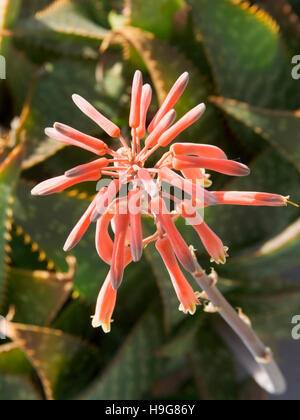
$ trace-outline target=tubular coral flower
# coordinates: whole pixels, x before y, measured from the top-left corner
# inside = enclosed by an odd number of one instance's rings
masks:
[[[74,248],[79,242],[82,238],[86,232],[91,223],[91,217],[92,213],[94,210],[96,204],[94,199],[88,208],[79,221],[73,229],[68,238],[63,248],[65,252],[67,252]]]
[[[173,247],[175,253],[178,259],[184,268],[191,273],[195,272],[196,270],[194,259],[189,247],[187,245],[177,229],[173,221],[171,216],[168,212],[163,200],[161,197],[158,197],[151,202],[152,210],[163,229],[167,235]]]
[[[105,117],[82,97],[78,95],[74,94],[72,98],[74,102],[80,110],[92,120],[110,136],[113,137],[118,137],[120,134],[120,128],[118,127],[112,122]]]
[[[125,267],[125,245],[127,236],[127,232],[129,225],[129,215],[127,211],[127,214],[115,214],[115,239],[113,249],[112,261],[111,266],[111,279],[112,285],[114,289],[118,289],[122,281]]]
[[[226,154],[219,148],[215,146],[211,145],[200,144],[188,143],[177,143],[172,145],[170,149],[174,155],[195,155],[204,158],[227,159]]]
[[[285,197],[280,195],[267,193],[253,192],[240,192],[220,191],[212,193],[218,198],[220,204],[242,205],[253,206],[270,206],[275,207],[286,206],[288,203],[289,197]]]
[[[196,209],[192,207],[191,203],[187,201],[183,201],[177,208],[177,209],[186,220],[195,230],[208,253],[211,257],[211,261],[220,264],[225,264],[227,255],[228,248],[224,246],[222,241],[210,228],[204,221],[198,213]]]
[[[142,258],[143,248],[143,234],[142,230],[141,209],[141,198],[140,189],[133,190],[135,191],[130,191],[128,196],[129,200],[130,229],[130,243],[132,258],[134,262],[138,262]]]
[[[160,254],[164,262],[169,273],[176,293],[179,300],[181,304],[179,308],[185,313],[185,314],[189,312],[192,316],[196,310],[196,305],[201,305],[197,297],[197,293],[195,293],[190,285],[184,276],[178,264],[171,244],[168,238],[164,238],[156,241],[156,248]]]
[[[50,179],[39,184],[36,187],[32,189],[31,193],[32,195],[43,196],[50,195],[54,193],[60,192],[72,186],[82,182],[89,181],[94,181],[98,180],[101,176],[100,175],[100,171],[92,171],[94,172],[89,172],[82,175],[70,178],[64,175]]]
[[[192,156],[175,156],[172,166],[177,170],[189,169],[196,168],[203,168],[215,171],[224,174],[232,176],[246,176],[250,174],[250,170],[247,166],[234,161],[225,160],[221,159],[200,158]]]
[[[55,123],[53,128],[46,128],[45,131],[46,135],[60,142],[67,144],[76,146],[82,148],[95,154],[101,156],[107,153],[107,146],[104,142],[100,140],[82,133],[72,128],[60,123]]]
[[[253,192],[211,192],[206,189],[211,183],[205,169],[211,170],[234,176],[245,176],[250,173],[249,168],[241,163],[228,160],[226,154],[217,146],[191,143],[174,143],[153,168],[146,164],[148,158],[161,147],[166,147],[182,132],[201,117],[205,110],[205,104],[198,105],[174,123],[176,114],[173,108],[185,90],[189,77],[188,73],[184,73],[177,81],[148,127],[148,137],[146,133],[147,115],[152,96],[152,91],[150,85],[143,85],[142,73],[138,70],[134,75],[129,123],[132,139],[130,145],[122,135],[120,128],[101,114],[98,110],[79,95],[73,95],[73,100],[80,110],[91,119],[109,135],[120,142],[120,148],[110,149],[103,141],[60,123],[55,123],[53,128],[46,129],[46,135],[60,142],[82,148],[97,156],[96,160],[66,171],[64,175],[45,181],[33,188],[32,195],[45,195],[60,192],[81,182],[98,181],[105,175],[111,178],[109,185],[103,186],[73,229],[64,246],[64,251],[69,251],[80,241],[92,222],[96,222],[95,244],[100,259],[110,266],[109,273],[100,291],[93,323],[94,328],[101,326],[105,332],[109,332],[112,314],[116,303],[117,289],[121,284],[126,266],[141,259],[143,248],[151,242],[156,242],[156,246],[169,272],[183,311],[193,313],[199,302],[191,287],[180,270],[178,262],[201,283],[204,274],[197,262],[192,247],[185,242],[176,226],[176,220],[182,216],[193,226],[211,257],[218,263],[224,263],[227,255],[222,242],[203,220],[196,209],[221,204],[280,206],[288,205],[288,197],[272,194]],[[156,226],[155,234],[143,239],[142,215],[151,216]],[[180,198],[167,194],[162,188],[163,183],[179,189],[185,196]],[[170,213],[164,199],[171,199],[170,208],[176,208]],[[111,226],[114,238],[109,232]],[[145,137],[144,144],[140,141]]]
[[[140,123],[138,128],[137,129],[136,133],[139,139],[145,138],[144,137],[146,133],[146,125],[147,113],[151,102],[152,96],[152,89],[150,85],[146,84],[143,87],[140,108]]]
[[[92,324],[94,328],[102,327],[102,328],[105,333],[109,333],[111,330],[112,315],[116,304],[117,292],[116,290],[112,288],[111,278],[109,273],[100,291],[97,301],[96,308],[96,312],[93,318]]]
[[[147,138],[145,144],[145,148],[149,149],[150,148],[154,147],[157,143],[157,142],[166,130],[172,125],[176,118],[176,114],[175,110],[170,110],[161,120],[152,132]]]
[[[111,213],[107,212],[97,221],[96,234],[95,238],[96,242],[96,247],[99,257],[107,264],[111,265],[113,252],[113,242],[108,232],[108,229],[114,215]]]
[[[108,166],[109,164],[109,160],[105,158],[101,158],[93,162],[86,164],[78,166],[72,169],[65,172],[65,176],[69,177],[73,177],[80,176],[93,171],[102,169]]]
[[[166,98],[159,110],[150,124],[148,128],[148,132],[151,133],[161,120],[174,106],[177,102],[184,91],[188,83],[189,79],[189,74],[186,72],[181,75],[172,88]]]
[[[186,129],[193,124],[202,116],[206,109],[206,107],[203,103],[194,108],[185,115],[162,135],[158,142],[159,146],[165,147],[169,145],[176,137]]]

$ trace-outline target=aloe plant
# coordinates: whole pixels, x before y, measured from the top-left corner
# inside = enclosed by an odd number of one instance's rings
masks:
[[[94,249],[94,231],[90,229],[77,247],[66,256],[62,249],[66,235],[88,206],[95,193],[94,185],[85,184],[58,195],[37,200],[29,195],[32,187],[43,180],[90,159],[90,153],[63,146],[44,135],[44,129],[58,119],[106,142],[112,147],[114,143],[72,107],[71,95],[76,92],[89,100],[127,134],[130,93],[128,89],[134,68],[141,69],[147,81],[155,86],[155,97],[150,108],[151,117],[162,102],[179,74],[190,71],[190,83],[175,110],[180,117],[200,102],[206,102],[207,110],[199,124],[191,127],[179,137],[181,141],[211,144],[223,148],[229,156],[247,163],[253,172],[250,177],[231,180],[221,175],[214,177],[214,189],[260,191],[277,193],[299,201],[300,172],[299,127],[300,82],[292,78],[292,60],[299,44],[299,3],[260,1],[249,3],[230,0],[159,0],[152,2],[133,0],[118,2],[111,0],[6,0],[1,7],[0,53],[6,57],[7,81],[1,81],[0,203],[0,314],[8,318],[0,321],[0,331],[8,337],[0,342],[0,399],[60,399],[102,400],[107,399],[239,399],[264,398],[251,378],[240,380],[236,374],[236,358],[244,354],[218,315],[198,310],[192,318],[180,312],[165,268],[151,245],[147,246],[142,262],[128,266],[125,281],[119,291],[119,302],[114,315],[115,323],[109,336],[90,326],[98,291],[107,274],[107,268]],[[289,279],[288,272],[299,267],[300,226],[299,211],[294,205],[283,208],[216,207],[206,209],[205,220],[231,249],[226,265],[217,267],[221,292],[233,306],[241,308],[240,314],[276,354],[277,340],[290,337],[292,317],[297,314],[300,301],[300,288]],[[197,257],[202,266],[209,270],[212,265],[203,248],[198,247]],[[183,232],[188,243],[196,243],[193,229],[185,228]],[[151,232],[151,225],[145,220],[143,228]]]

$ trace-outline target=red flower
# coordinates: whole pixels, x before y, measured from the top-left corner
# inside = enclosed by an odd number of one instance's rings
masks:
[[[121,141],[121,147],[116,151],[111,149],[101,140],[84,134],[65,125],[56,123],[53,128],[46,129],[46,134],[59,142],[80,147],[102,157],[90,163],[73,168],[61,176],[41,183],[32,190],[32,195],[46,195],[58,192],[84,181],[99,181],[103,175],[114,178],[110,184],[101,188],[83,216],[74,228],[66,242],[63,250],[68,251],[78,243],[92,222],[96,221],[96,249],[101,259],[111,267],[98,297],[96,313],[93,319],[93,327],[101,326],[105,332],[109,332],[112,314],[115,306],[118,288],[121,284],[126,266],[141,259],[144,246],[154,241],[170,275],[175,291],[180,302],[180,310],[193,314],[199,302],[198,297],[184,276],[178,263],[191,274],[195,274],[197,267],[193,249],[186,244],[174,223],[180,217],[185,218],[188,223],[192,225],[213,261],[217,263],[226,263],[227,250],[221,240],[206,224],[198,211],[208,206],[223,204],[270,206],[285,206],[289,198],[274,194],[251,192],[212,192],[205,189],[211,185],[210,176],[205,173],[206,169],[233,176],[248,176],[250,172],[248,167],[240,163],[229,160],[223,151],[216,146],[190,143],[174,143],[153,168],[145,168],[146,161],[159,147],[166,147],[182,132],[201,117],[205,110],[205,104],[198,105],[175,123],[176,113],[173,107],[185,90],[189,76],[186,72],[177,80],[163,104],[148,127],[148,134],[141,148],[141,142],[146,134],[146,119],[152,96],[151,87],[147,84],[143,86],[142,74],[138,70],[134,76],[129,124],[132,135],[130,146],[122,136],[120,128],[106,118],[84,99],[77,95],[73,95],[74,103],[110,136]],[[150,237],[143,239],[142,224],[141,217],[143,213],[152,216],[157,228],[156,233]],[[176,188],[183,196],[179,198],[168,194],[162,187],[162,181]],[[110,224],[114,232],[114,240],[110,237],[109,230]],[[125,185],[128,193],[122,193]],[[172,211],[167,209],[168,200]]]

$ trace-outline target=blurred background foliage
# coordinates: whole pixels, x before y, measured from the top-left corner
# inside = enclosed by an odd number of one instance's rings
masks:
[[[147,248],[143,261],[128,268],[125,281],[120,291],[111,334],[107,336],[89,326],[98,292],[108,269],[96,256],[92,229],[67,260],[62,250],[64,240],[94,194],[95,185],[84,185],[53,197],[38,199],[30,197],[30,189],[37,182],[64,172],[68,168],[90,159],[90,154],[60,145],[44,136],[44,128],[58,120],[111,142],[74,108],[70,97],[75,92],[87,98],[102,112],[122,126],[126,136],[131,77],[136,68],[142,69],[146,80],[155,85],[156,97],[151,110],[151,115],[179,74],[187,70],[191,73],[191,82],[177,110],[180,115],[203,100],[209,106],[201,122],[188,130],[182,140],[220,145],[232,159],[240,159],[252,167],[252,175],[245,179],[231,179],[214,175],[214,188],[266,191],[288,195],[299,201],[300,171],[300,81],[293,80],[291,58],[300,51],[300,0],[261,0],[248,3],[230,0],[3,0],[0,4],[0,53],[6,57],[8,78],[0,82],[0,313],[4,315],[14,306],[15,312],[8,340],[0,342],[0,400],[81,399],[90,400],[113,399],[263,399],[267,396],[238,369],[231,353],[219,337],[214,327],[216,317],[198,310],[194,317],[187,317],[178,311],[178,304],[166,271],[151,247]],[[291,206],[286,209],[218,207],[207,210],[206,219],[230,248],[231,258],[226,266],[218,268],[221,289],[234,306],[241,306],[252,321],[254,328],[275,351],[278,340],[290,336],[290,322],[300,305],[300,287],[290,279],[292,271],[299,267],[300,233],[299,210]],[[201,246],[198,251],[199,260],[208,270],[211,265]],[[193,233],[186,227],[183,232],[188,241],[195,243]]]

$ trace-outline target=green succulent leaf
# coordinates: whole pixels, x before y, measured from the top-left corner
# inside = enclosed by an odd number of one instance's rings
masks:
[[[0,374],[0,400],[5,401],[32,401],[41,400],[41,398],[32,384],[28,380],[26,377],[16,375],[6,374]]]
[[[213,102],[223,110],[226,114],[231,116],[251,129],[269,143],[281,153],[283,157],[293,164],[298,171],[300,171],[300,112],[270,110],[249,106],[248,104],[222,98],[214,98]]]
[[[85,40],[92,40],[101,41],[107,34],[107,30],[92,21],[86,12],[86,7],[85,2],[81,1],[63,0],[56,0],[49,6],[35,14],[35,16],[20,22],[15,28],[16,32],[26,36],[44,37],[52,33],[61,36],[66,36],[69,38],[73,39],[77,37],[82,38]]]
[[[3,31],[7,29],[10,29],[18,17],[20,10],[21,0],[2,0],[0,7],[0,30]],[[5,55],[7,54],[10,46],[10,38],[2,34],[0,36],[0,54]]]
[[[76,118],[77,124],[77,129],[93,133],[97,130],[96,126],[89,121],[74,105],[71,98],[72,94],[77,93],[85,97],[110,118],[115,118],[118,109],[114,100],[106,94],[97,92],[97,84],[95,78],[95,63],[66,60],[59,60],[46,67],[46,73],[38,80],[31,103],[29,105],[29,111],[21,128],[26,132],[27,145],[26,146],[26,158],[23,165],[24,168],[28,168],[42,161],[55,153],[64,146],[59,143],[46,137],[44,133],[45,128],[53,125],[54,122],[58,120],[70,125],[74,125],[74,118]],[[64,106],[60,107],[58,112],[57,104],[64,104]]]
[[[153,33],[159,38],[168,39],[171,37],[173,28],[173,21],[175,13],[179,11],[185,4],[183,0],[157,0],[154,2],[146,2],[142,0],[128,0],[126,3],[126,12],[129,13],[129,21],[130,25],[134,26]]]
[[[276,276],[272,276],[269,280],[263,279],[264,289],[260,289],[246,292],[241,290],[237,291],[235,295],[230,299],[237,304],[250,319],[253,327],[256,331],[270,341],[277,339],[288,339],[291,337],[292,319],[298,312],[300,301],[300,287],[289,283],[285,280],[276,278]],[[271,290],[268,290],[268,283],[271,283]],[[274,288],[274,282],[276,285],[276,289],[272,291]]]
[[[189,354],[195,343],[196,338],[197,334],[201,333],[201,328],[204,323],[204,317],[199,314],[198,310],[194,318],[187,318],[185,322],[180,325],[179,331],[176,330],[172,337],[159,349],[159,353],[160,357],[175,358],[177,361],[179,357],[186,356]]]
[[[153,245],[149,245],[149,246],[145,251],[146,258],[148,262],[151,266],[155,276],[155,279],[159,288],[164,309],[164,319],[165,329],[168,331],[179,323],[183,321],[187,316],[178,310],[179,304],[176,294],[169,275],[158,253],[155,249]]]
[[[0,346],[0,370],[1,374],[8,373],[14,375],[26,375],[31,376],[34,372],[34,370],[23,352],[13,343],[5,344]]]
[[[220,95],[238,100],[260,108],[296,110],[300,95],[299,87],[291,76],[291,60],[283,44],[276,24],[269,15],[253,6],[246,2],[230,0],[189,0],[188,3],[192,6],[195,28],[200,33],[216,84],[216,89]],[[248,152],[255,156],[266,148],[260,141],[259,137],[243,125],[229,119],[230,126]]]
[[[12,228],[11,233],[9,244],[11,248],[10,257],[10,266],[16,268],[23,270],[36,271],[47,271],[49,267],[50,262],[47,257],[39,248],[37,244],[32,241],[29,235],[25,234],[20,226],[13,224]]]
[[[100,358],[97,348],[73,336],[66,334],[61,331],[35,326],[20,324],[12,324],[12,339],[17,342],[20,341],[21,347],[39,376],[47,399],[70,399],[77,395],[89,382],[96,372]],[[76,381],[73,380],[76,376]]]
[[[8,305],[13,305],[16,311],[15,322],[20,322],[28,324],[36,324],[42,326],[46,326],[50,324],[64,304],[68,298],[72,290],[72,280],[71,276],[43,271],[30,271],[11,268],[8,272],[7,276],[6,297],[6,301]]]
[[[190,352],[189,357],[193,374],[200,398],[204,400],[229,400],[238,399],[238,393],[240,386],[237,380],[236,370],[233,358],[229,350],[213,330],[211,325],[208,324],[202,327],[198,335]],[[211,348],[214,348],[214,355],[211,354]]]
[[[4,344],[0,346],[0,400],[4,401],[7,400],[39,400],[43,398],[37,384],[37,379],[33,368],[23,352],[13,344],[9,343],[10,344]]]
[[[0,299],[2,302],[3,294],[3,290],[6,277],[6,268],[8,261],[7,259],[9,250],[7,248],[9,231],[11,230],[12,216],[11,211],[12,199],[16,183],[19,175],[22,157],[23,157],[23,146],[18,146],[12,151],[0,165],[0,194],[1,198],[0,207]]]
[[[45,7],[50,5],[50,3],[54,1],[52,0],[27,0],[26,3],[22,2],[20,17],[22,18],[27,17],[33,15],[40,10],[44,9]]]
[[[299,219],[278,235],[258,248],[255,252],[248,253],[238,258],[234,259],[228,264],[219,269],[218,271],[229,278],[233,278],[244,283],[247,289],[253,286],[259,289],[262,279],[280,276],[284,278],[286,273],[299,267],[299,260],[300,230],[300,222]]]
[[[299,100],[300,92],[291,76],[291,70],[290,59],[281,42],[277,27],[274,21],[267,15],[255,12],[243,2],[236,2],[232,0],[187,0],[193,8],[196,28],[198,27],[203,37],[203,42],[217,82],[219,90],[222,96],[236,99],[257,106],[274,109],[295,109]]]
[[[105,370],[99,378],[83,397],[86,400],[117,400],[121,399],[126,400],[139,399],[143,399],[144,395],[149,395],[151,392],[151,388],[160,371],[161,362],[156,354],[157,348],[162,344],[163,334],[161,319],[156,305],[146,312],[144,316],[140,319],[115,356],[110,364],[107,365]]]
[[[91,320],[91,316],[94,312],[93,305],[80,298],[76,298],[74,297],[62,310],[58,315],[52,325],[53,329],[58,329],[63,331],[66,333],[81,337],[86,340],[91,339],[95,333],[99,335],[98,331],[86,327],[90,325]],[[76,295],[76,292],[73,294]]]

